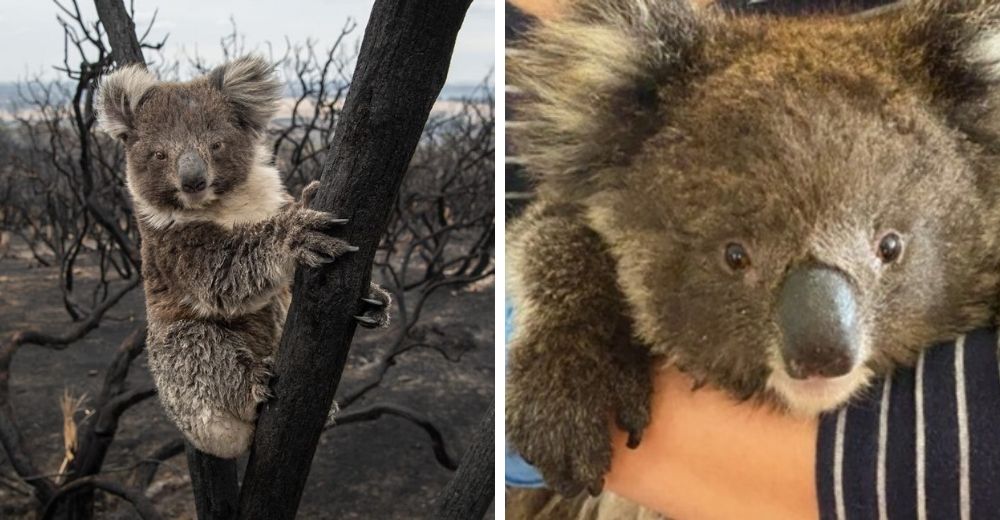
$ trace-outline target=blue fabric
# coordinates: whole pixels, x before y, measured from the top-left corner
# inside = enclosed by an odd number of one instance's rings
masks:
[[[816,470],[821,518],[833,520],[865,520],[879,517],[880,498],[888,518],[916,518],[921,507],[929,518],[961,518],[964,505],[970,518],[997,518],[1000,508],[1000,449],[998,426],[1000,419],[1000,372],[996,356],[998,340],[996,328],[971,331],[961,340],[938,345],[923,353],[922,360],[916,367],[897,369],[889,383],[877,382],[845,408],[820,416]],[[918,467],[923,464],[923,496],[918,495]],[[963,458],[966,462],[967,486],[964,497],[961,483]],[[880,471],[884,472],[884,496],[880,497],[878,481]],[[842,422],[843,436],[838,444],[838,422]],[[879,451],[883,450],[884,469],[880,470]],[[880,431],[883,412],[886,430]],[[922,434],[922,443],[917,440],[918,428]],[[886,440],[883,448],[880,437]]]
[[[539,472],[522,458],[505,442],[505,481],[508,486],[533,488],[544,487],[544,482]],[[514,313],[513,306],[508,298],[505,302],[505,344],[509,344],[514,329],[513,320]],[[506,359],[506,347],[505,349],[505,361]]]

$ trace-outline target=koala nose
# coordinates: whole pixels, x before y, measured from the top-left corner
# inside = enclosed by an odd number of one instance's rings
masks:
[[[780,291],[777,318],[783,336],[782,355],[788,375],[796,379],[815,377],[827,378],[841,376],[850,372],[860,361],[860,336],[857,304],[854,291],[844,274],[834,269],[820,266],[797,267],[786,275]]]
[[[205,163],[197,152],[187,152],[178,159],[178,173],[182,190],[186,193],[192,194],[199,193],[207,187],[207,168]]]

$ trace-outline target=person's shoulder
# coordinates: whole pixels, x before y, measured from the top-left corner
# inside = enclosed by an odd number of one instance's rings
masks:
[[[1000,444],[995,441],[1000,425],[1000,365],[997,353],[997,329],[982,328],[933,346],[921,352],[913,366],[901,366],[887,378],[875,382],[846,406],[821,416],[816,460],[818,493],[822,518],[915,518],[921,510],[929,517],[992,517],[1000,507],[1000,497],[992,484],[1000,481]],[[942,481],[941,475],[952,475]]]

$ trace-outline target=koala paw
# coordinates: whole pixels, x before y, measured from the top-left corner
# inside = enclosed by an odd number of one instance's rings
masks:
[[[565,339],[557,344],[551,336],[527,344],[514,342],[508,367],[508,397],[506,409],[507,438],[523,457],[540,471],[549,487],[570,498],[585,490],[594,496],[602,491],[605,475],[610,468],[612,449],[611,439],[612,421],[628,433],[628,447],[636,448],[649,421],[652,389],[650,360],[642,351],[624,358],[607,354],[606,346],[585,346],[586,340],[581,338]],[[528,349],[518,354],[519,347]]]
[[[547,486],[568,497],[573,497],[585,489],[592,494],[598,494],[603,486],[603,479],[610,466],[611,455],[610,422],[614,404],[605,389],[603,376],[585,367],[579,375],[580,364],[571,360],[563,366],[558,359],[545,360],[536,355],[518,359],[514,345],[508,368],[508,394],[506,406],[506,425],[507,439],[523,458],[540,471]]]
[[[289,208],[287,217],[289,221],[287,243],[293,255],[299,262],[312,267],[317,267],[334,261],[337,257],[350,252],[356,252],[358,248],[349,244],[343,240],[328,235],[325,231],[334,226],[344,224],[348,220],[338,218],[329,213],[308,209],[300,203]]]
[[[525,403],[518,405],[508,400],[506,422],[508,441],[516,448],[523,458],[541,472],[547,486],[567,497],[573,497],[585,489],[593,495],[599,494],[603,487],[604,476],[610,467],[611,455],[611,443],[607,409],[601,405],[583,409],[578,401],[567,395],[553,399],[550,393],[546,403],[544,408]]]
[[[339,414],[341,410],[338,402],[334,400],[331,405],[331,407],[328,412],[326,421],[324,425],[324,429],[332,427],[336,425],[336,418]]]
[[[254,408],[261,403],[265,402],[272,398],[273,394],[270,387],[270,383],[273,373],[273,357],[268,356],[252,366],[250,374],[251,382],[250,392],[251,396],[251,406]]]
[[[627,393],[621,394],[615,417],[617,426],[628,434],[627,447],[632,449],[637,448],[641,441],[643,433],[650,421],[650,407],[651,387],[646,389],[635,388],[635,393],[627,396]]]
[[[643,433],[650,421],[650,411],[653,388],[651,378],[652,360],[642,351],[638,356],[630,356],[633,359],[617,360],[618,371],[613,383],[615,402],[615,418],[617,426],[628,434],[627,447],[635,449],[640,444]]]
[[[360,314],[355,316],[355,318],[361,326],[368,328],[383,328],[388,327],[390,319],[391,303],[391,297],[389,293],[379,286],[372,282],[367,296],[361,299]]]

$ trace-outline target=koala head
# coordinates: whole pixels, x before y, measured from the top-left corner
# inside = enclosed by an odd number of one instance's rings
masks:
[[[100,127],[125,145],[128,185],[140,214],[154,222],[161,222],[180,215],[209,212],[247,185],[256,165],[263,162],[261,143],[266,125],[276,109],[281,87],[270,66],[260,57],[244,57],[218,67],[202,77],[183,83],[160,82],[142,66],[127,66],[106,77],[100,84],[96,104]]]
[[[812,414],[835,407],[863,388],[870,377],[914,360],[920,350],[990,321],[997,288],[996,128],[1000,72],[1000,3],[984,1],[916,1],[872,18],[729,18],[720,13],[693,11],[685,1],[584,0],[567,16],[538,29],[512,63],[510,83],[525,89],[524,126],[514,137],[530,167],[538,174],[540,196],[579,204],[616,259],[618,281],[632,309],[638,336],[677,366],[736,395],[771,397],[797,413]]]

